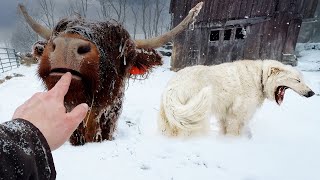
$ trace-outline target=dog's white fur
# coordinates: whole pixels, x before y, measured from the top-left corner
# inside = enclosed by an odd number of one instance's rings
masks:
[[[279,86],[285,86],[290,88],[299,94],[305,96],[312,95],[312,91],[303,81],[301,73],[291,66],[272,60],[257,60],[255,61],[246,60],[212,66],[198,66],[188,67],[179,71],[169,82],[163,93],[160,107],[158,123],[159,128],[163,134],[170,136],[184,136],[207,132],[209,128],[209,119],[212,114],[218,119],[221,126],[223,134],[240,135],[245,124],[251,119],[257,108],[261,106],[265,99],[275,100],[275,92]]]

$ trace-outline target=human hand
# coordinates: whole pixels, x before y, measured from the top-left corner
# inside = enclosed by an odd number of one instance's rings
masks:
[[[71,135],[80,123],[85,117],[88,110],[88,105],[84,103],[77,106],[69,113],[66,113],[66,109],[64,105],[64,97],[68,91],[71,81],[72,77],[70,73],[65,73],[52,89],[47,92],[40,92],[35,94],[28,100],[24,104],[17,108],[13,116],[13,119],[21,118],[26,120],[30,122],[38,128],[42,133],[46,139],[52,151],[60,147],[64,142],[68,140]]]

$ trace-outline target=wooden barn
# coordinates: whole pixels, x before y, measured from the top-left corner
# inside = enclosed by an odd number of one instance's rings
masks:
[[[294,52],[301,25],[303,19],[313,18],[319,0],[171,0],[170,11],[172,15],[172,27],[176,26],[188,14],[188,10],[200,1],[204,1],[204,6],[199,15],[195,24],[186,31],[175,38],[174,43],[171,66],[173,70],[178,70],[187,66],[198,65],[208,65],[234,61],[244,59],[275,59],[283,62],[287,64],[296,65],[297,61]]]

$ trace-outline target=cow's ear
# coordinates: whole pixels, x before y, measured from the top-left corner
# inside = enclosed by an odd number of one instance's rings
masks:
[[[34,44],[32,47],[32,52],[33,56],[37,58],[38,59],[40,59],[44,51],[45,47],[47,43],[48,42],[41,41],[39,41],[35,43]]]
[[[159,66],[163,64],[162,59],[162,57],[156,50],[152,49],[136,49],[136,55],[134,63],[130,71],[130,74],[134,76],[140,75],[142,76],[148,74],[154,67]]]

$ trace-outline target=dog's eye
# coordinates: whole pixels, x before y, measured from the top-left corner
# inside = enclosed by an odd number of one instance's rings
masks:
[[[296,79],[296,80],[299,84],[301,81],[302,80]]]

